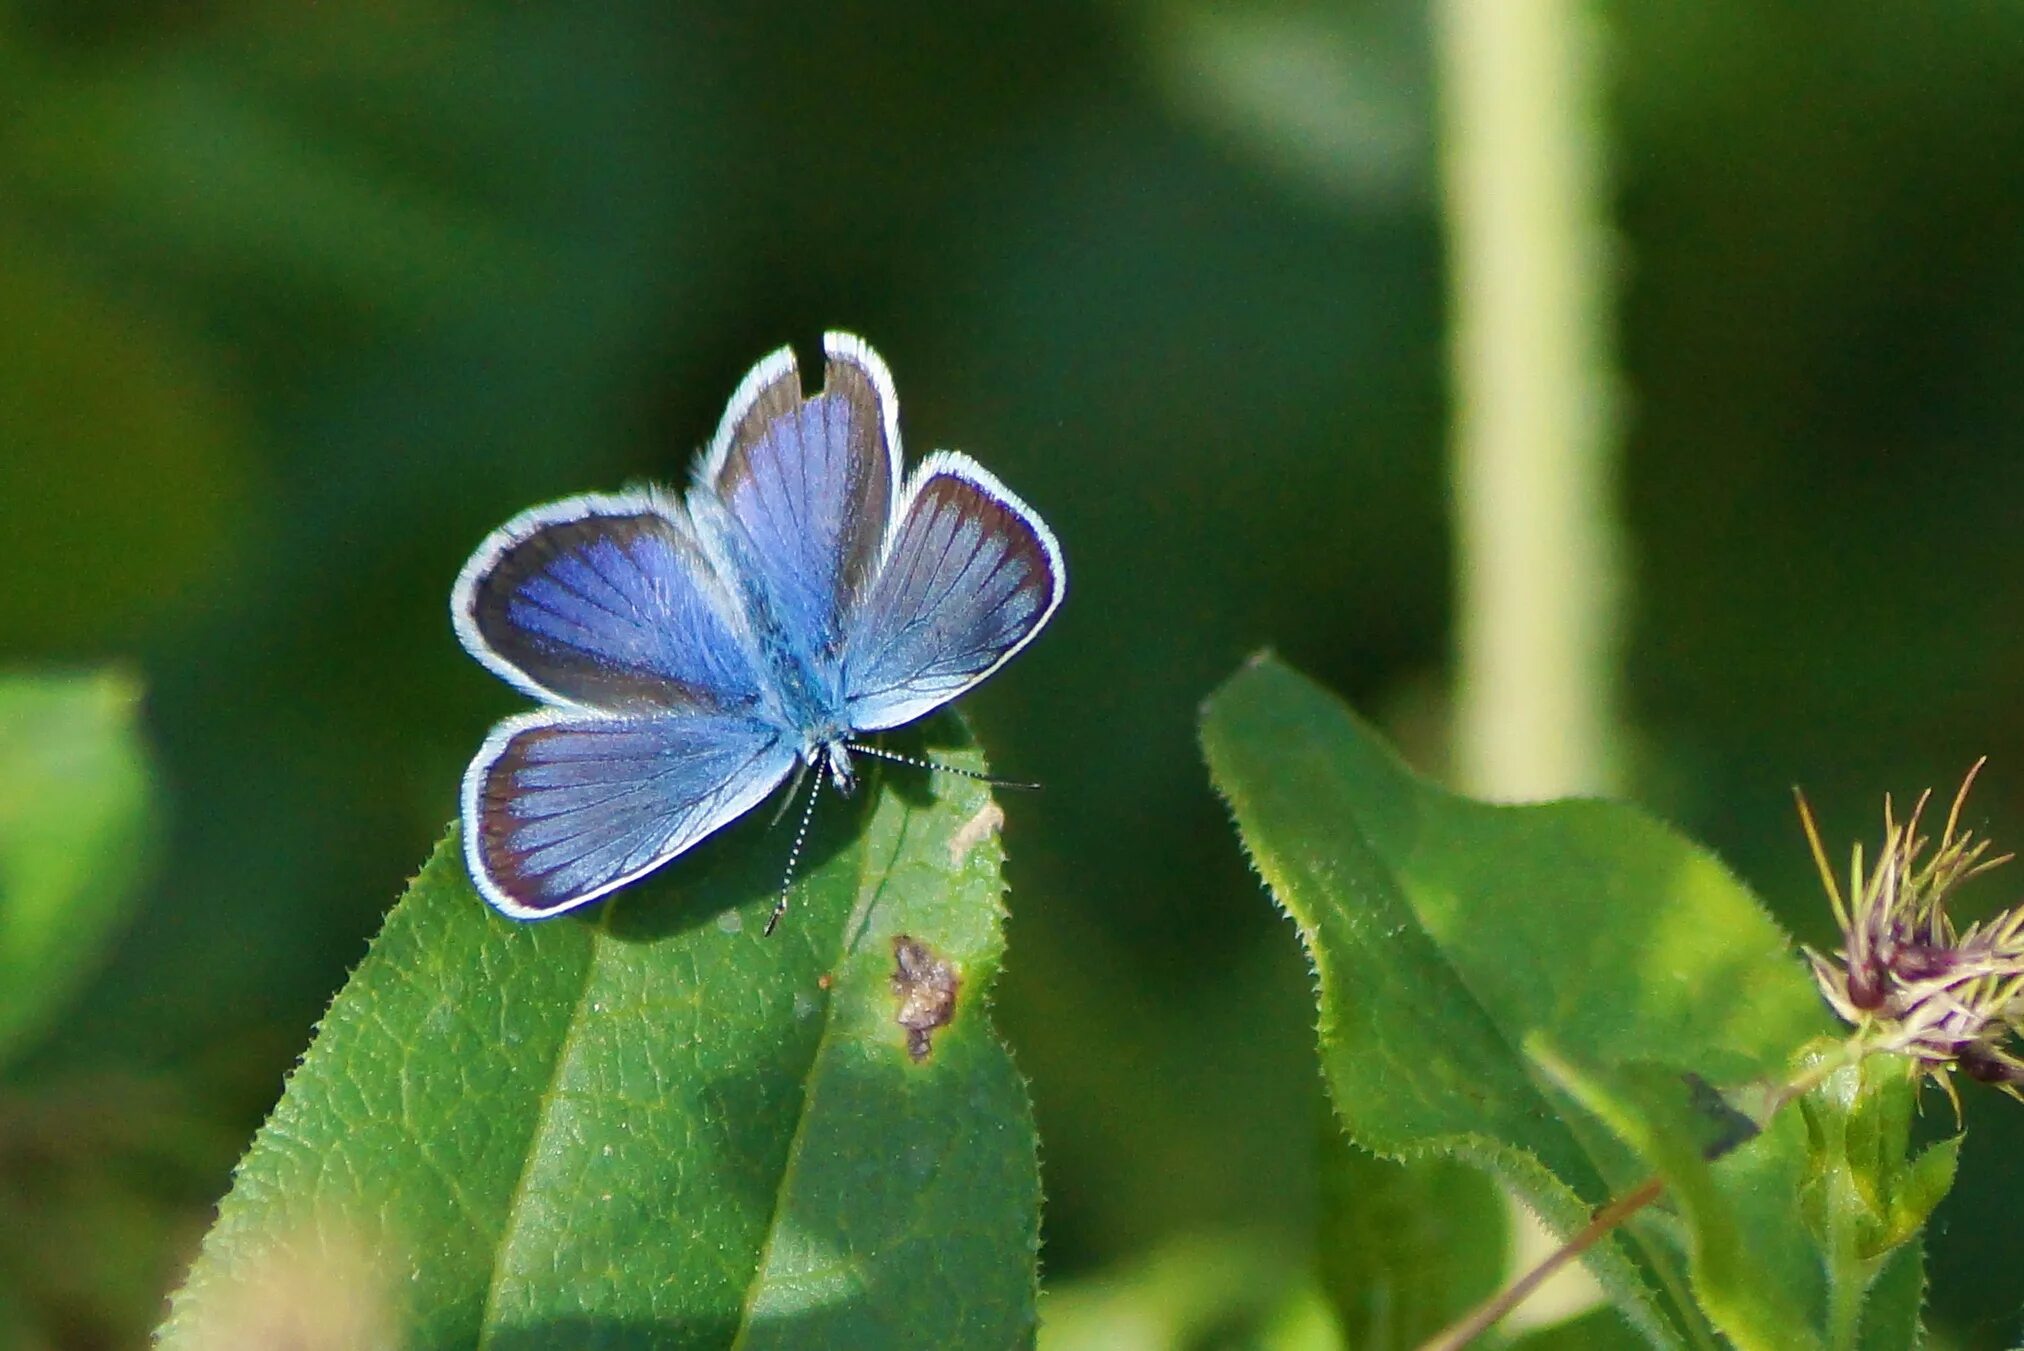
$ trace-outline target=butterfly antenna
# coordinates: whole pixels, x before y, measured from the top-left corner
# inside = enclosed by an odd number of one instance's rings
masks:
[[[956,775],[999,787],[1037,791],[1043,786],[1039,783],[1004,779],[856,742],[846,742],[846,748],[851,752],[931,771]]]
[[[763,936],[770,937],[788,908],[789,896],[802,850],[807,836],[815,804],[822,784],[823,776],[818,765],[790,850],[778,899],[763,929]]]

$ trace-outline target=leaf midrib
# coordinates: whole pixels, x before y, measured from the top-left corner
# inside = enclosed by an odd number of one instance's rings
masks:
[[[483,1351],[491,1344],[496,1327],[497,1303],[508,1258],[515,1245],[541,1146],[550,1130],[550,1119],[558,1099],[558,1084],[576,1052],[579,1034],[586,1023],[585,1010],[594,989],[599,966],[608,947],[607,932],[615,906],[607,902],[600,910],[589,937],[589,949],[583,965],[583,982],[539,1100],[539,1104],[498,1241],[494,1244],[492,1265],[481,1315],[476,1351]]]
[[[818,1081],[837,1023],[836,1009],[839,990],[832,990],[824,1002],[822,1030],[810,1060],[799,1112],[766,1227],[766,1234],[743,1299],[730,1351],[742,1351],[753,1324],[753,1310],[761,1291],[774,1245],[781,1230],[781,1221],[802,1159],[808,1124],[812,1117]],[[866,908],[873,852],[862,832],[857,843],[860,857],[852,904],[838,935],[838,964],[848,954],[851,936]],[[881,798],[873,796],[873,808],[858,829],[869,832]],[[870,779],[867,785],[874,794],[883,794],[883,775]]]

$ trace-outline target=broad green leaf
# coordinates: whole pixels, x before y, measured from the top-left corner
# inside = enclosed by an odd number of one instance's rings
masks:
[[[1506,1197],[1487,1174],[1453,1159],[1428,1154],[1399,1161],[1373,1156],[1332,1129],[1322,1148],[1322,1209],[1320,1259],[1322,1279],[1350,1345],[1362,1351],[1411,1351],[1496,1290],[1506,1273],[1511,1237]]]
[[[1826,1017],[1781,934],[1742,885],[1714,859],[1633,808],[1595,801],[1500,807],[1454,796],[1412,774],[1335,698],[1269,657],[1246,666],[1207,702],[1202,738],[1213,776],[1270,891],[1295,922],[1316,974],[1322,1066],[1336,1110],[1353,1138],[1380,1155],[1452,1155],[1488,1170],[1519,1191],[1554,1230],[1571,1233],[1608,1197],[1637,1183],[1648,1169],[1634,1152],[1578,1113],[1562,1113],[1535,1077],[1523,1047],[1536,1034],[1600,1063],[1652,1060],[1721,1084],[1780,1071],[1798,1046],[1827,1030]],[[1657,1345],[1708,1344],[1712,1333],[1690,1299],[1679,1252],[1647,1232],[1597,1246],[1589,1261],[1621,1310]]]
[[[149,842],[149,775],[138,723],[139,691],[132,677],[111,670],[94,676],[12,675],[0,678],[0,1062],[54,1018],[92,966],[129,909],[143,874]]]
[[[823,803],[792,908],[772,938],[761,937],[791,835],[755,818],[587,913],[523,926],[497,917],[471,891],[453,835],[437,849],[336,1001],[244,1162],[163,1335],[167,1347],[200,1347],[270,1272],[328,1252],[373,1254],[381,1299],[409,1348],[1017,1346],[1033,1337],[1038,1201],[1036,1140],[1023,1084],[989,1022],[987,998],[1003,946],[998,812],[980,783],[896,768],[870,777],[855,804]],[[910,943],[913,999],[897,987],[896,947]],[[974,749],[936,749],[952,765],[982,769]],[[940,1026],[934,993],[953,991]]]

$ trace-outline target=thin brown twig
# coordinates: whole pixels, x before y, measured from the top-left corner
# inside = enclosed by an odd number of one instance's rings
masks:
[[[1597,1211],[1587,1225],[1537,1264],[1420,1346],[1416,1351],[1459,1351],[1513,1310],[1549,1278],[1662,1195],[1665,1185],[1663,1177],[1654,1175]],[[1781,1110],[1816,1087],[1837,1070],[1860,1061],[1868,1049],[1857,1036],[1840,1044],[1834,1052],[1819,1056],[1806,1070],[1779,1084],[1757,1116],[1758,1131],[1762,1131]]]
[[[1590,1223],[1538,1264],[1431,1339],[1422,1344],[1418,1351],[1459,1351],[1522,1303],[1545,1281],[1662,1194],[1666,1183],[1656,1174],[1596,1212]]]

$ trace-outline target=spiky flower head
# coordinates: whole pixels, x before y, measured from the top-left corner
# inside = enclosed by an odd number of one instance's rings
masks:
[[[1947,904],[1966,881],[2009,860],[2010,855],[1990,856],[1990,842],[1961,827],[1960,813],[1982,762],[1965,776],[1935,848],[1919,830],[1930,793],[1921,795],[1907,820],[1898,822],[1887,797],[1883,843],[1867,867],[1860,844],[1854,848],[1846,901],[1829,866],[1808,805],[1800,798],[1802,821],[1843,937],[1842,948],[1830,958],[1807,949],[1816,981],[1834,1011],[1854,1028],[1864,1049],[1902,1053],[1952,1092],[1949,1075],[1954,1069],[2024,1099],[2024,1062],[2010,1047],[2024,1031],[2024,905],[1960,930],[1947,914]]]

